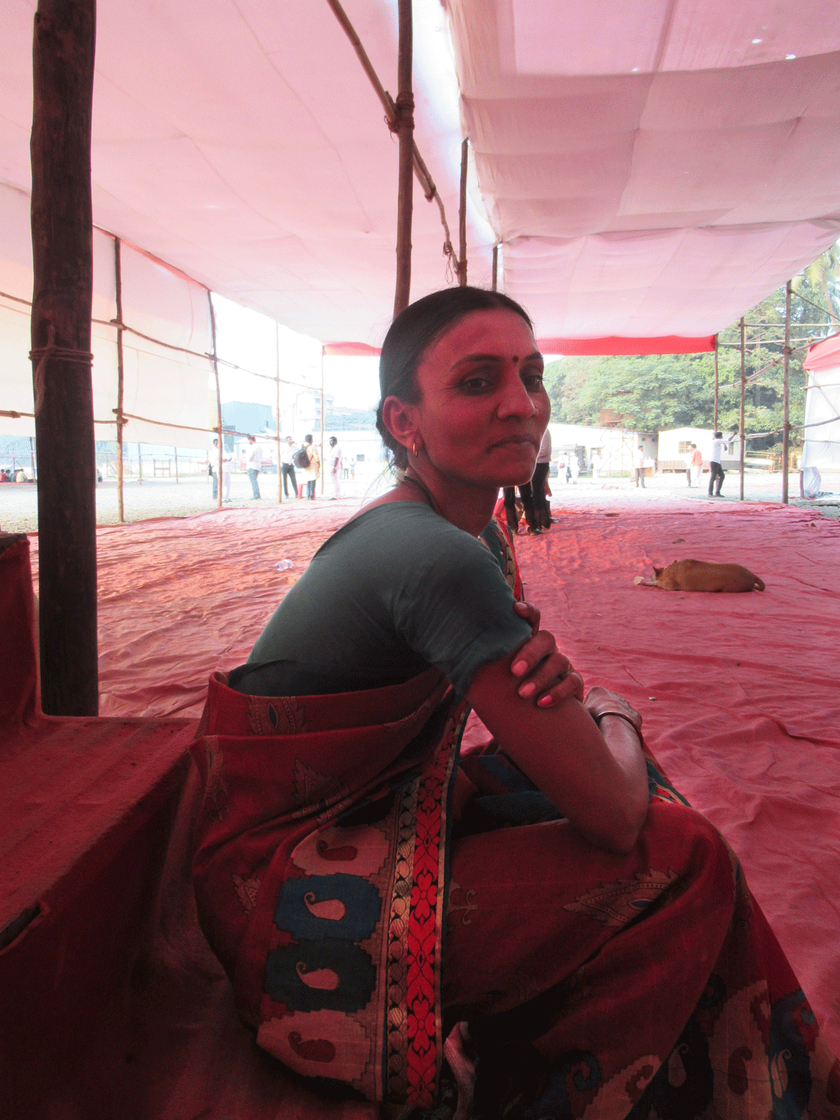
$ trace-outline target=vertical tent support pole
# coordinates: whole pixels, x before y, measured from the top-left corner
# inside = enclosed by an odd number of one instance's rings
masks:
[[[498,244],[494,244],[492,252],[492,291],[498,291],[498,272],[499,250]]]
[[[718,349],[719,336],[716,334],[714,348],[714,408],[713,431],[718,431],[719,390],[719,380]]]
[[[467,248],[466,225],[467,191],[468,159],[469,143],[466,138],[462,141],[461,156],[459,216],[459,259],[458,266],[459,286],[467,286]]]
[[[395,289],[394,314],[395,318],[408,304],[410,299],[411,267],[411,237],[413,193],[414,144],[413,137],[414,121],[413,117],[414,101],[412,89],[413,26],[411,0],[399,0],[398,96],[396,102],[397,127],[399,142],[399,182],[396,256],[397,260],[397,275]]]
[[[217,508],[221,508],[222,502],[223,480],[222,476],[223,460],[223,439],[220,386],[218,366],[216,322],[211,290],[207,290],[211,330],[212,352],[211,356],[214,374],[217,411],[217,425],[216,430],[218,439],[217,480],[217,495],[216,500]]]
[[[274,323],[274,368],[274,390],[274,433],[277,437],[277,497],[278,505],[283,505],[283,473],[280,464],[280,325],[276,319]],[[321,345],[321,355],[324,355],[324,347]],[[321,356],[321,363],[325,358]]]
[[[96,15],[95,0],[40,0],[34,17],[31,229],[34,273],[31,335],[36,434],[38,444],[39,590],[40,677],[43,712],[53,715],[89,716],[98,714],[98,681],[95,488],[96,478],[91,367],[92,261],[92,213],[90,175],[90,151]]]
[[[321,374],[320,385],[320,488],[321,495],[323,498],[325,482],[325,453],[324,446],[325,424],[325,396],[324,373],[324,354],[322,345],[321,352],[321,361],[320,372]]]
[[[117,325],[117,406],[116,410],[117,446],[118,517],[119,523],[125,523],[123,434],[125,422],[124,417],[124,363],[122,285],[121,272],[121,240],[115,237],[114,246],[115,280],[115,306]]]
[[[745,420],[745,394],[746,386],[745,363],[745,321],[742,315],[740,322],[740,337],[741,361],[739,431],[740,437],[740,500],[744,501],[744,480],[745,446],[744,430]]]
[[[783,457],[782,480],[782,504],[788,504],[789,498],[789,368],[790,346],[790,316],[792,287],[790,279],[786,286],[783,386],[784,395],[783,404]]]

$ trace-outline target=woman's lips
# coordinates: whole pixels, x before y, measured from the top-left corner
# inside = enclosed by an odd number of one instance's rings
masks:
[[[519,435],[517,436],[510,436],[491,444],[489,450],[509,446],[521,446],[525,445],[534,450],[538,450],[539,442],[534,440],[534,438],[526,435]]]

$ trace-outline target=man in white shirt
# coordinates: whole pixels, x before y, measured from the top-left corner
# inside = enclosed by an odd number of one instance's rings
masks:
[[[251,486],[253,499],[257,500],[261,498],[259,487],[258,478],[261,469],[262,461],[262,448],[257,444],[254,435],[248,435],[249,447],[247,451],[245,463],[248,476]]]
[[[340,473],[343,468],[342,451],[336,437],[332,436],[329,440],[330,449],[329,454],[329,470],[333,491],[331,501],[340,498]]]
[[[223,448],[222,461],[223,493],[224,504],[230,504],[231,500],[230,494],[231,484],[231,467],[232,455]],[[219,445],[217,437],[212,440],[213,446],[210,457],[212,488],[212,500],[216,502],[218,494],[218,472],[219,466],[218,449]]]
[[[298,450],[298,446],[293,440],[291,436],[287,436],[280,449],[281,459],[281,467],[284,497],[289,498],[289,484],[291,484],[291,497],[297,497],[297,485],[293,455]]]
[[[722,468],[722,461],[723,453],[733,437],[734,433],[728,439],[724,439],[722,432],[718,431],[714,433],[710,455],[710,476],[708,496],[721,496],[721,489],[725,477],[725,473]]]
[[[640,486],[645,489],[644,470],[644,454],[643,445],[639,445],[634,454],[635,483],[637,488]]]

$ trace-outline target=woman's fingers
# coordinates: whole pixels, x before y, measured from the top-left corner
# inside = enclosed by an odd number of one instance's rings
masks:
[[[515,677],[528,678],[535,672],[548,657],[557,653],[555,638],[549,631],[537,631],[518,649],[511,666],[511,671]],[[567,664],[566,672],[568,670],[568,659],[563,658]]]
[[[590,713],[596,720],[606,714],[616,714],[629,721],[640,731],[642,723],[642,716],[619,694],[600,686],[595,686],[586,694],[584,705]]]
[[[511,666],[511,673],[522,680],[516,691],[522,699],[531,700],[542,708],[551,707],[572,696],[582,700],[584,688],[582,678],[572,667],[568,658],[557,649],[554,637],[548,631],[537,631],[517,652]]]
[[[522,601],[518,601],[513,604],[516,612],[530,624],[532,628],[532,635],[536,635],[539,629],[540,617],[541,617],[539,609],[532,604]]]

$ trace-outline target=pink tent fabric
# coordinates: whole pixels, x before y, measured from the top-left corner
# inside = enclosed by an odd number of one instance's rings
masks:
[[[415,6],[416,139],[446,208],[452,240],[457,240],[461,140],[467,135],[471,149],[467,226],[470,281],[490,285],[492,245],[500,244],[501,287],[531,310],[541,337],[591,340],[632,339],[647,353],[657,338],[702,339],[724,329],[832,244],[840,233],[840,12],[834,0],[747,0],[734,11],[728,0],[446,0]],[[137,0],[114,0],[99,11],[92,170],[95,223],[215,290],[320,340],[379,345],[392,310],[395,264],[397,150],[376,95],[328,5],[286,0],[220,0],[209,9],[190,0],[169,7]],[[5,11],[0,123],[4,183],[13,194],[28,192],[33,0],[20,0]],[[395,0],[347,0],[344,5],[385,87],[395,94],[397,48]],[[415,191],[412,296],[454,282],[437,208]],[[0,193],[0,291],[29,297],[26,212]]]

